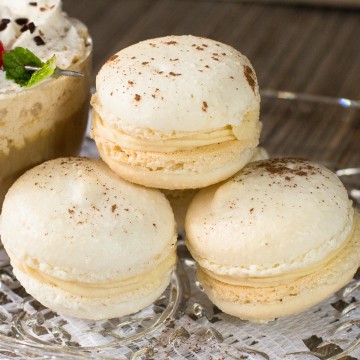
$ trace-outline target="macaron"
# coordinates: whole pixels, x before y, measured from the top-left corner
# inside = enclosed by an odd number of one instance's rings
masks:
[[[96,78],[96,92],[92,98],[93,113],[92,134],[102,159],[118,174],[129,181],[146,186],[172,190],[179,189],[201,188],[216,183],[232,176],[249,162],[258,143],[260,134],[259,110],[260,98],[256,74],[248,59],[232,47],[211,39],[185,35],[183,36],[170,36],[143,41],[122,50],[110,57],[100,70]]]
[[[331,296],[352,278],[360,264],[360,216],[353,208],[346,191],[338,177],[325,167],[306,160],[289,158],[257,161],[250,164],[229,180],[202,190],[195,197],[189,207],[185,222],[188,248],[198,264],[198,277],[211,301],[227,314],[255,322],[267,322],[276,318],[300,312]]]
[[[88,319],[106,319],[130,314],[146,307],[159,297],[168,286],[176,261],[176,227],[173,213],[169,203],[159,190],[150,189],[127,182],[114,173],[100,160],[81,158],[61,158],[46,162],[28,171],[14,183],[6,195],[1,216],[1,239],[10,259],[15,275],[27,292],[44,305],[61,314]]]

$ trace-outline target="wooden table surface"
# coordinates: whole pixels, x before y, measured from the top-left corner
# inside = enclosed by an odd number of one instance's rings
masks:
[[[261,90],[283,90],[332,97],[343,97],[360,100],[360,8],[345,8],[306,6],[291,6],[258,2],[197,0],[64,0],[64,9],[72,16],[81,19],[89,28],[94,41],[94,68],[93,83],[97,71],[105,60],[120,49],[144,39],[174,34],[190,34],[208,37],[230,44],[246,55],[251,61],[256,71]],[[267,120],[266,112],[263,118],[264,126],[262,142],[273,153],[301,155],[322,160],[335,162],[342,166],[360,166],[360,110],[343,110],[319,107],[314,111],[304,112],[307,122],[304,126],[295,126],[304,119],[297,119],[296,123],[284,126],[285,116],[292,116],[283,109],[275,116],[276,120]],[[263,101],[263,108],[268,112],[273,104]],[[327,117],[320,121],[318,117]],[[339,119],[343,122],[339,126]]]
[[[255,68],[261,88],[280,89],[332,96],[339,96],[360,99],[360,11],[353,9],[342,9],[242,3],[238,1],[189,0],[64,0],[64,8],[69,14],[82,20],[88,25],[95,44],[94,59],[94,74],[109,56],[123,48],[144,39],[174,34],[190,34],[208,37],[221,41],[233,46],[249,57]]]

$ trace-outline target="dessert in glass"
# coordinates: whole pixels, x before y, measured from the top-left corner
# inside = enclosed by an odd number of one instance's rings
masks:
[[[22,0],[0,0],[0,41],[6,51],[21,47],[29,50],[44,62],[55,56],[57,68],[70,69],[85,74],[82,78],[65,76],[48,78],[31,87],[22,87],[12,80],[7,78],[4,68],[0,70],[0,208],[6,192],[16,178],[26,170],[46,160],[57,157],[75,155],[79,152],[86,127],[88,113],[92,44],[85,25],[75,19],[70,18],[62,10],[61,0],[40,0],[33,2]]]

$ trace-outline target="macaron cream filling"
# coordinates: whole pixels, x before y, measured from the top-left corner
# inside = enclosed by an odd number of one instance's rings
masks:
[[[154,288],[157,283],[159,287],[163,282],[165,277],[169,276],[175,266],[176,256],[174,252],[166,257],[163,261],[147,271],[143,273],[125,278],[114,279],[98,282],[90,282],[70,280],[68,281],[51,275],[29,266],[24,263],[17,260],[12,255],[12,263],[15,269],[24,273],[32,278],[37,280],[42,283],[46,283],[74,295],[90,298],[98,298],[110,296],[125,296],[132,292],[133,292],[140,288],[144,288],[150,284]]]
[[[236,140],[247,141],[251,141],[259,136],[260,130],[260,124],[255,116],[253,112],[249,112],[242,123],[238,126],[233,126],[229,125],[221,128],[194,132],[176,131],[166,134],[160,134],[156,133],[153,137],[148,138],[138,133],[134,135],[126,131],[107,124],[94,110],[93,114],[92,129],[93,136],[96,136],[97,141],[103,141],[115,144],[121,144],[121,148],[125,150],[135,150],[161,152],[172,152],[191,149],[193,148]],[[150,133],[147,130],[146,135]]]

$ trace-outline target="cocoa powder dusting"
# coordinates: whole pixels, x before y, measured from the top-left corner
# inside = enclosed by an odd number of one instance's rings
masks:
[[[115,61],[118,57],[118,55],[113,55],[111,56],[110,56],[106,62],[107,63]]]
[[[203,101],[202,104],[202,111],[206,112],[208,108],[208,105],[206,101]]]
[[[257,168],[264,168],[268,173],[279,176],[284,176],[286,181],[291,181],[291,175],[295,176],[306,177],[310,175],[314,175],[317,171],[315,167],[308,163],[307,160],[298,158],[289,158],[279,159],[276,158],[260,162],[257,164]]]
[[[254,93],[255,91],[255,87],[256,83],[254,77],[255,77],[252,68],[247,65],[245,65],[244,68],[244,74],[246,78],[249,85],[253,91]]]
[[[182,74],[180,73],[169,72],[169,75],[174,76],[179,76]]]

